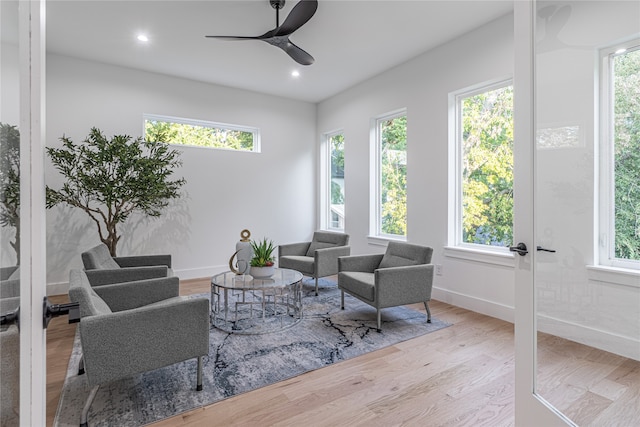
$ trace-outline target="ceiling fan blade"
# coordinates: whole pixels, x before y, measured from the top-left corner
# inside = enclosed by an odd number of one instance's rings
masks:
[[[318,0],[300,0],[293,8],[285,20],[283,24],[276,29],[276,33],[273,35],[280,36],[289,35],[295,31],[311,19],[311,18],[315,13],[318,7]]]
[[[289,41],[285,45],[280,46],[292,59],[302,65],[310,65],[314,63],[314,58],[308,53],[291,42]]]
[[[205,35],[206,38],[213,38],[227,40],[259,40],[263,38],[263,36],[257,36],[259,37],[251,36],[223,36],[209,35]]]

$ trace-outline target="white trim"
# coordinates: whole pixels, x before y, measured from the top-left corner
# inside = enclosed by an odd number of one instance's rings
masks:
[[[20,145],[21,149],[20,220],[21,224],[20,247],[21,253],[20,284],[20,426],[46,425],[46,332],[43,326],[43,300],[46,295],[46,239],[44,165],[45,137],[45,11],[45,1],[34,0],[27,2],[19,2],[18,15],[20,78]]]
[[[449,183],[449,197],[448,204],[450,213],[448,223],[448,243],[451,247],[469,244],[462,241],[463,231],[462,224],[463,220],[462,169],[463,158],[462,143],[462,111],[461,104],[464,99],[483,93],[508,87],[513,87],[513,77],[509,76],[476,84],[449,93],[448,100],[448,113],[449,139],[448,143]]]
[[[613,153],[613,146],[615,139],[613,123],[614,119],[614,84],[612,71],[614,58],[620,55],[640,50],[640,39],[634,38],[608,47],[600,50],[599,55],[599,98],[599,118],[596,122],[600,128],[598,134],[599,140],[597,145],[599,160],[596,164],[596,176],[599,182],[597,187],[599,191],[595,198],[598,230],[596,234],[595,259],[599,265],[622,269],[640,270],[640,261],[615,258],[615,159]],[[616,51],[621,48],[629,49],[617,55]]]
[[[537,317],[538,331],[561,337],[592,347],[600,349],[625,357],[640,361],[640,341],[637,337],[635,338],[603,331],[592,327],[552,317],[539,314]]]
[[[259,128],[252,127],[241,125],[230,124],[194,119],[143,113],[142,135],[146,135],[146,129],[145,127],[146,121],[158,121],[168,123],[172,123],[211,128],[236,131],[252,133],[253,137],[253,150],[242,150],[220,147],[198,146],[183,144],[168,143],[173,146],[202,148],[220,150],[226,150],[240,152],[261,152],[261,141]]]
[[[496,265],[511,268],[515,268],[515,255],[509,252],[485,250],[461,246],[445,246],[443,249],[444,255],[447,257],[462,259],[481,263],[485,264]]]
[[[434,286],[432,292],[432,299],[479,313],[506,321],[510,323],[514,323],[514,307],[470,295],[441,288]]]
[[[406,242],[407,240],[405,236],[380,235],[367,235],[368,244],[376,246],[382,246],[386,247],[390,241]]]
[[[381,234],[381,195],[381,159],[380,155],[381,149],[381,144],[380,123],[385,120],[393,119],[403,117],[408,117],[407,108],[402,108],[377,116],[371,119],[371,130],[370,134],[371,142],[370,146],[372,147],[370,173],[371,193],[374,197],[370,202],[370,236],[384,240],[399,240],[404,238],[406,241],[406,236]]]
[[[338,129],[330,132],[325,132],[321,135],[320,166],[320,190],[321,198],[320,202],[321,216],[321,229],[340,232],[344,232],[344,228],[332,227],[331,194],[332,189],[331,184],[331,168],[332,164],[331,149],[331,142],[332,138],[338,135],[342,135],[346,144],[346,138],[344,138],[344,129]],[[343,215],[345,222],[346,226],[346,216]],[[344,194],[346,200],[346,190]]]
[[[640,271],[631,269],[626,269],[600,265],[587,265],[587,276],[589,280],[618,285],[640,288]]]

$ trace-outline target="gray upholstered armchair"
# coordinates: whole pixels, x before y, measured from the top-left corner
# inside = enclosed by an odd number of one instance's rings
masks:
[[[336,274],[338,273],[338,257],[342,256],[346,256],[350,254],[349,239],[349,235],[342,233],[322,231],[315,231],[311,242],[307,242],[279,245],[278,254],[278,266],[281,268],[287,268],[296,270],[307,276],[315,278],[315,292],[318,296],[318,278]]]
[[[171,263],[171,254],[116,257],[112,257],[107,246],[102,243],[81,254],[84,267],[92,285],[95,286],[105,283],[116,283],[172,276]]]
[[[5,267],[0,268],[0,298],[5,298],[20,297],[20,275],[19,266],[15,266]]]
[[[84,271],[71,269],[69,296],[71,301],[79,303],[81,319],[79,326],[79,331],[83,355],[81,371],[86,373],[88,383],[92,388],[82,413],[81,424],[86,426],[89,410],[100,385],[109,382],[197,357],[197,390],[202,390],[202,357],[209,353],[209,301],[205,298],[178,297],[179,281],[177,277],[154,279],[101,286],[97,288],[91,286]]]
[[[344,293],[346,292],[377,309],[377,330],[381,331],[381,309],[383,308],[423,302],[427,313],[427,322],[431,323],[431,316],[428,303],[431,297],[433,278],[433,265],[429,264],[431,260],[433,248],[402,242],[389,242],[385,254],[352,256],[339,258],[338,286],[341,291],[341,308],[344,309]]]

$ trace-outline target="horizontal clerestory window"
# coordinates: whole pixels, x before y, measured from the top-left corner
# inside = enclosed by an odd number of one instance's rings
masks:
[[[256,128],[197,120],[155,115],[144,114],[144,128],[145,140],[164,142],[174,145],[178,145],[255,152],[260,152],[259,135],[259,130]]]

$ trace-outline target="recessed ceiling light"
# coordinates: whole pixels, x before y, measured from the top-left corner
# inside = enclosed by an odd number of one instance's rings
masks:
[[[298,77],[300,76],[300,72],[297,70],[295,70],[291,72],[291,76],[294,77]]]
[[[621,48],[615,51],[616,56],[617,54],[621,54],[627,51],[627,49],[625,48]]]
[[[142,42],[148,42],[149,40],[147,36],[143,34],[139,34],[137,37],[138,40]]]

